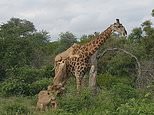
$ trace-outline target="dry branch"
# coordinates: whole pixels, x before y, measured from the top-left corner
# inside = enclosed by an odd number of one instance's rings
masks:
[[[137,88],[140,88],[139,82],[141,81],[139,80],[141,76],[141,65],[137,57],[131,53],[123,49],[119,48],[111,48],[104,50],[103,53],[102,53],[96,57],[99,58],[103,56],[109,51],[119,51],[123,52],[128,55],[135,59],[135,60],[137,64],[137,70],[138,74],[136,79],[135,80],[136,84],[135,82]]]

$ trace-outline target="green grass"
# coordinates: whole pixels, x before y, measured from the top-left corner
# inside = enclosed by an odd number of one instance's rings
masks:
[[[115,82],[115,78],[112,77],[108,78],[102,76],[98,78],[99,80],[103,79],[104,81],[104,85],[101,85],[102,89],[100,89],[98,93],[94,96],[87,87],[83,88],[80,95],[76,93],[75,80],[71,78],[67,84],[66,91],[62,96],[57,98],[58,102],[58,109],[54,111],[50,109],[47,111],[40,112],[35,110],[37,98],[37,96],[27,96],[23,97],[17,96],[5,97],[2,95],[0,95],[0,115],[141,115],[153,115],[154,113],[154,99],[153,94],[151,88],[150,90],[142,91],[136,89],[131,86],[129,82],[127,83],[128,79],[126,78],[121,78],[123,79],[118,78]],[[115,83],[111,85],[107,84],[112,82],[109,81],[111,81]]]

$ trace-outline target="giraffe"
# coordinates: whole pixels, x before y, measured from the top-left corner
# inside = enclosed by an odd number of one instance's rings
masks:
[[[70,73],[74,75],[76,79],[76,84],[77,92],[79,92],[81,88],[82,80],[86,72],[90,66],[90,59],[92,55],[96,53],[96,52],[110,36],[113,32],[117,32],[124,36],[127,35],[127,31],[126,31],[124,26],[120,23],[119,18],[118,20],[117,18],[115,23],[110,25],[106,30],[101,33],[94,39],[85,44],[79,46],[73,50],[76,53],[73,53],[79,55],[74,57],[69,57],[68,55],[67,59],[63,62],[67,65],[65,67],[66,73],[65,71],[67,77],[69,73]],[[60,77],[63,75],[59,76]],[[63,84],[62,86],[64,86]]]
[[[117,32],[124,36],[128,35],[127,34],[127,32],[124,26],[120,23],[119,19],[116,19],[116,23],[112,24],[103,32],[94,39],[87,43],[83,45],[82,45],[77,49],[76,54],[80,55],[79,56],[79,57],[68,58],[67,60],[67,64],[66,68],[67,67],[66,71],[68,71],[65,73],[72,73],[74,76],[75,74],[76,80],[77,89],[78,93],[81,87],[82,81],[83,77],[88,69],[89,65],[89,61],[91,56],[97,51],[110,36],[113,32]]]

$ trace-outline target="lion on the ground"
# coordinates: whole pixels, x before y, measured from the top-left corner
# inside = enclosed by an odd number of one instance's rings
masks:
[[[38,99],[36,109],[39,110],[44,111],[42,110],[47,110],[49,106],[50,107],[53,109],[56,109],[57,107],[57,103],[55,97],[46,90],[41,90],[43,91],[40,91],[38,95]]]

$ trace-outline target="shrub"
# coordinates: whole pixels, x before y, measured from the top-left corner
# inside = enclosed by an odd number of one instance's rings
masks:
[[[9,70],[6,74],[11,76],[9,78],[2,82],[0,86],[1,86],[0,91],[1,91],[3,95],[34,95],[40,91],[41,89],[46,88],[48,84],[52,81],[49,77],[50,73],[50,69],[49,68],[39,69],[29,68],[25,67],[27,68],[18,68],[11,70]]]
[[[111,91],[116,95],[120,96],[120,98],[125,99],[136,98],[138,96],[136,90],[130,86],[122,83],[117,83],[119,84],[114,85]]]
[[[128,99],[135,98],[137,98],[139,96],[135,89],[133,88],[129,85],[121,83],[117,83],[119,84],[114,85],[112,89],[110,91],[112,95],[112,97],[114,101],[113,100],[115,107],[121,106],[119,105],[126,103]]]
[[[114,76],[108,73],[104,73],[106,74],[100,74],[97,78],[97,82],[100,86],[104,86],[109,89],[113,87],[115,85],[119,83],[123,83],[128,85],[132,85],[132,79],[129,77],[124,76],[118,77],[119,76]]]
[[[84,108],[88,109],[95,105],[95,101],[93,100],[95,100],[93,96],[91,95],[89,91],[88,92],[86,88],[85,90],[81,92],[80,96],[78,95],[72,94],[68,94],[62,97],[64,98],[60,99],[60,105],[61,109],[70,113],[72,113],[80,111]],[[75,91],[74,93],[76,93]]]
[[[3,95],[8,95],[6,96],[15,95],[20,95],[27,94],[28,86],[25,82],[24,84],[23,82],[16,79],[8,79],[0,85],[3,87],[1,87],[1,91]]]
[[[43,78],[45,79],[37,80],[37,81],[32,83],[32,84],[29,85],[29,95],[33,95],[37,94],[40,90],[45,89],[46,89],[49,84],[50,84],[52,80],[48,78]]]
[[[44,74],[44,70],[42,69],[36,69],[27,67],[23,67],[21,68],[16,68],[12,70],[7,71],[7,74],[8,78],[19,79],[17,80],[22,81],[27,83],[31,83],[35,81],[44,77],[43,74]]]
[[[110,87],[116,83],[116,77],[113,77],[111,74],[107,73],[105,74],[101,74],[97,77],[97,81],[100,86],[105,86],[107,88],[112,88]]]
[[[54,77],[55,76],[54,73],[55,75],[54,66],[52,65],[48,65],[42,68],[44,70],[43,73],[43,77],[48,78]]]
[[[118,54],[112,57],[112,58],[107,65],[107,71],[113,75],[120,76],[127,76],[134,75],[135,71],[133,70],[135,70],[135,66],[136,62],[135,63],[134,59],[131,58],[125,54],[121,53],[118,53]]]
[[[12,95],[24,95],[26,96],[33,95],[37,94],[40,90],[45,89],[46,89],[49,84],[50,84],[51,80],[52,79],[43,78],[45,79],[37,80],[37,81],[30,84],[25,82],[20,81],[17,79],[10,79],[6,81],[1,84],[2,88],[1,86],[1,91],[3,95],[11,96]]]
[[[121,104],[121,106],[117,108],[116,112],[117,114],[118,115],[153,115],[154,113],[154,103],[150,103],[146,101],[144,100],[146,99],[133,99],[135,98],[131,99],[126,103],[125,104]]]

